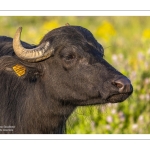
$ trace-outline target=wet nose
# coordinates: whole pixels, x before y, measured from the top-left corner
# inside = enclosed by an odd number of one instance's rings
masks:
[[[131,83],[129,79],[125,77],[121,77],[123,78],[120,78],[114,81],[113,84],[115,86],[119,89],[119,93],[125,93],[132,92],[133,89]]]

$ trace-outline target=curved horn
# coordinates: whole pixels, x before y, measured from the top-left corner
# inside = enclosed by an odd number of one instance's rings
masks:
[[[23,47],[20,41],[21,34],[22,28],[23,27],[19,27],[16,32],[13,40],[13,48],[16,55],[23,60],[25,60],[29,62],[35,62],[43,60],[51,56],[53,52],[53,49],[50,49],[50,43],[48,42],[43,43],[38,46],[38,47],[31,49],[27,49]]]

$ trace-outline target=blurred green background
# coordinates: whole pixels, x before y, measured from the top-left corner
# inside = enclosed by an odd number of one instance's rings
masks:
[[[36,17],[35,16],[3,17],[1,15],[0,20],[0,35],[4,35],[8,36],[13,37],[16,30],[19,26],[23,27],[22,37],[21,39],[31,44],[38,44],[39,42],[46,33],[51,30],[58,27],[63,26],[67,23],[71,25],[77,25],[82,26],[90,30],[98,41],[102,44],[105,50],[105,59],[121,72],[129,78],[132,82],[134,89],[133,94],[125,101],[121,103],[82,107],[78,107],[74,113],[70,117],[67,122],[67,133],[70,134],[126,134],[146,134],[150,133],[150,17],[127,16],[102,17],[103,16],[98,17],[90,16],[92,17],[84,16],[76,17],[71,16],[63,17],[42,16]]]

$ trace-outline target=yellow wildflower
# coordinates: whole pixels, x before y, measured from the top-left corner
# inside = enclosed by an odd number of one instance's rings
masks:
[[[101,37],[102,38],[107,42],[111,39],[110,38],[116,34],[116,32],[113,26],[110,22],[107,21],[103,21],[103,22],[98,28],[96,32],[96,35]]]
[[[142,37],[145,39],[150,39],[150,29],[145,29],[143,32]]]
[[[52,20],[54,21],[45,22],[42,27],[42,29],[50,31],[51,30],[55,28],[59,27],[59,25],[57,21],[56,20]]]

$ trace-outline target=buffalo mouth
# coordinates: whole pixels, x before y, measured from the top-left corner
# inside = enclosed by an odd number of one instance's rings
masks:
[[[128,98],[131,94],[133,92],[129,93],[115,94],[110,96],[106,99],[106,103],[115,103],[122,102]]]
[[[131,92],[129,93],[124,93],[114,94],[110,96],[105,99],[102,99],[102,97],[97,97],[96,99],[96,97],[92,99],[92,105],[95,104],[100,104],[115,103],[119,103],[125,101],[128,97],[129,99],[129,96],[133,93]]]
[[[84,100],[78,99],[78,100],[76,99],[73,104],[79,106],[95,105],[100,104],[115,103],[119,103],[125,101],[132,93],[131,91],[130,93],[114,94],[105,99],[104,99],[100,96],[96,97],[92,97],[88,99]]]

